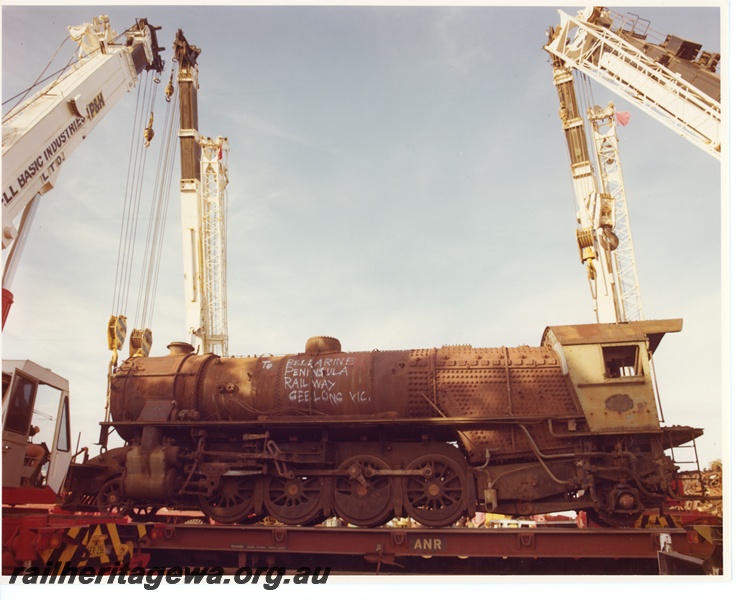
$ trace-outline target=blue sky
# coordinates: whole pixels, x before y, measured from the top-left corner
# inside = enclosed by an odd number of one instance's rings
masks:
[[[105,12],[119,33],[143,16],[157,26],[168,69],[176,28],[203,51],[199,58],[200,133],[229,138],[228,287],[230,350],[235,355],[298,353],[313,335],[335,335],[346,350],[419,348],[464,343],[480,346],[538,345],[545,326],[594,321],[591,300],[575,245],[574,199],[548,55],[542,50],[547,28],[559,22],[557,8],[573,13],[582,7],[327,7],[2,6],[3,102],[32,83],[67,34],[67,29]],[[723,371],[724,325],[723,228],[721,164],[600,86],[594,86],[594,102],[632,112],[631,123],[618,133],[646,318],[684,318],[684,332],[666,337],[655,358],[666,423],[706,427],[699,449],[703,462],[723,457],[723,412],[728,402]],[[4,358],[28,357],[71,379],[75,421],[83,445],[93,445],[104,409],[107,363],[105,328],[111,308],[135,94],[129,94],[66,162],[55,189],[44,197],[13,290],[17,298],[2,338]],[[168,342],[185,339],[178,176],[174,180],[154,324],[154,355],[165,353]],[[718,3],[706,8],[621,7],[650,20],[655,30],[702,42],[706,50],[723,50]]]

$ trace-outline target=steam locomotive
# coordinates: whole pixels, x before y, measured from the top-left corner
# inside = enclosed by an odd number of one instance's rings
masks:
[[[678,469],[666,451],[700,437],[702,429],[661,426],[649,360],[665,334],[681,330],[682,320],[547,327],[539,346],[476,348],[465,345],[402,351],[343,352],[336,338],[310,338],[303,354],[228,358],[196,353],[188,343],[171,343],[167,357],[129,357],[110,377],[110,417],[102,425],[104,432],[115,430],[126,443],[71,467],[66,507],[148,516],[162,507],[201,510],[208,518],[221,523],[250,522],[267,516],[288,525],[312,525],[333,515],[356,526],[379,526],[394,517],[407,516],[427,527],[445,527],[479,511],[519,516],[561,511],[585,511],[598,522],[618,526],[630,525],[644,510],[661,506],[674,492]]]

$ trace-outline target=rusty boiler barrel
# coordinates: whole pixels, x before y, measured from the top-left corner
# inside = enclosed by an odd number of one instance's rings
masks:
[[[170,401],[172,409],[169,419],[220,421],[252,420],[284,416],[410,416],[406,400],[408,381],[406,371],[411,351],[343,353],[334,343],[329,349],[327,341],[320,350],[310,340],[306,352],[294,355],[235,358],[222,358],[212,355],[195,355],[188,345],[172,345],[170,356],[151,358],[134,357],[126,360],[111,380],[111,410],[114,421],[148,421],[150,412],[145,408]]]
[[[342,352],[338,344],[325,339],[321,346],[309,342],[305,352],[292,355],[231,358],[195,354],[189,345],[172,345],[170,356],[154,358],[129,358],[111,379],[111,410],[114,421],[142,422],[156,420],[213,421],[247,421],[277,417],[312,417],[316,416],[413,418],[450,417],[513,417],[538,418],[551,415],[581,416],[555,353],[549,348],[476,348],[461,346],[414,350],[358,352]],[[484,435],[485,444],[493,436]]]
[[[256,408],[266,414],[279,414],[347,416],[361,416],[376,415],[405,416],[397,399],[403,395],[404,389],[392,389],[392,382],[381,376],[382,364],[401,359],[406,353],[384,353],[366,352],[352,353],[333,352],[315,355],[306,353],[273,358],[261,358],[257,363],[253,380]]]

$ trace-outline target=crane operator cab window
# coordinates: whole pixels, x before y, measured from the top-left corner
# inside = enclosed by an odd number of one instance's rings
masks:
[[[639,348],[636,344],[629,346],[611,346],[602,348],[605,371],[605,377],[608,379],[614,379],[641,376],[643,375],[642,369],[639,358]]]
[[[28,434],[30,427],[37,387],[37,383],[28,379],[17,373],[14,382],[13,389],[9,391],[10,377],[3,373],[3,404],[6,404],[6,394],[11,393],[4,411],[6,413],[5,417],[4,430],[24,435]]]
[[[30,443],[29,438],[32,434],[32,419],[36,402],[38,383],[34,380],[16,371],[15,373],[3,373],[3,465],[2,478],[4,487],[17,487],[25,476],[28,480],[26,465],[26,458],[36,466],[41,462],[38,457],[35,462],[27,453],[30,447],[35,445]]]

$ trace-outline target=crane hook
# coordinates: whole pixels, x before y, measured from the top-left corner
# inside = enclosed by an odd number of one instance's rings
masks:
[[[171,98],[174,92],[174,88],[172,80],[173,80],[173,72],[165,89],[166,101],[168,104],[171,100]]]
[[[146,148],[149,147],[150,143],[154,136],[154,131],[152,127],[153,123],[154,117],[153,113],[151,112],[148,124],[144,131],[145,145]]]
[[[610,227],[604,227],[601,232],[600,241],[602,247],[606,250],[613,251],[617,249],[619,245],[619,239],[617,235],[612,231]]]

